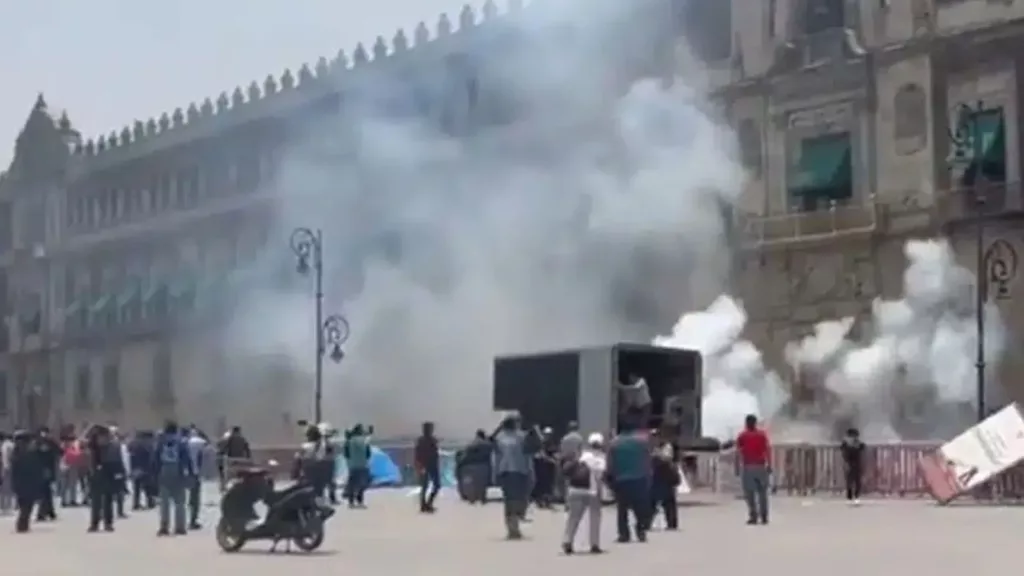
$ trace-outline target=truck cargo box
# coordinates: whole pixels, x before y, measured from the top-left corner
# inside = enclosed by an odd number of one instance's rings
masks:
[[[642,344],[619,343],[614,345],[495,357],[493,377],[493,402],[495,411],[519,411],[526,423],[551,427],[560,434],[570,421],[577,421],[583,431],[610,433],[617,429],[620,419],[618,383],[626,383],[631,375],[641,377],[647,381],[652,399],[652,418],[648,425],[656,427],[666,424],[673,426],[682,438],[696,438],[700,435],[701,417],[700,405],[702,372],[701,358],[699,352]]]

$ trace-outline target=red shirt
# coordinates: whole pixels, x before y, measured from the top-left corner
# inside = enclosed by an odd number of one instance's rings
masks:
[[[736,446],[740,456],[740,460],[743,465],[748,465],[759,466],[770,465],[770,445],[768,437],[764,431],[756,428],[752,430],[745,430],[738,435],[736,442]]]

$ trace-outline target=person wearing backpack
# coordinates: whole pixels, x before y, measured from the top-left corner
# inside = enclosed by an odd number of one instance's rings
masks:
[[[596,554],[604,552],[600,546],[600,534],[602,503],[604,494],[604,480],[606,468],[606,459],[604,451],[604,437],[599,433],[592,433],[588,438],[586,446],[577,458],[564,461],[563,470],[566,481],[566,505],[567,515],[562,547],[564,554],[573,554],[575,536],[584,515],[588,515],[590,552]]]
[[[159,498],[159,536],[169,535],[171,520],[171,509],[173,505],[173,514],[174,534],[179,535],[187,535],[186,518],[186,501],[187,489],[195,472],[193,468],[191,455],[185,438],[177,424],[168,421],[162,434],[158,437],[156,445],[156,463]]]

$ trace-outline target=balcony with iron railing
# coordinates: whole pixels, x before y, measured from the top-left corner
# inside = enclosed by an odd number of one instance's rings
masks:
[[[879,219],[877,203],[873,195],[861,204],[843,204],[833,201],[825,210],[806,211],[764,216],[744,215],[740,216],[743,234],[742,242],[745,247],[758,248],[831,240],[836,238],[871,234],[875,232]]]
[[[980,217],[987,219],[999,219],[1024,215],[1024,196],[1020,182],[987,182],[968,187],[960,187],[935,195],[934,216],[935,223],[940,229],[946,230],[975,221]]]
[[[1009,183],[989,183],[940,191],[923,191],[914,193],[873,195],[860,204],[845,204],[833,203],[826,209],[764,216],[745,214],[737,216],[742,233],[741,244],[747,248],[764,248],[794,245],[876,234],[896,234],[915,233],[940,234],[977,221],[979,215],[986,220],[1005,219],[1024,216],[1024,189],[1019,182]]]

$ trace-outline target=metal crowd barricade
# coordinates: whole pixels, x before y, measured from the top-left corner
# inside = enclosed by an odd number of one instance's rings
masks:
[[[781,444],[773,446],[772,493],[779,495],[808,496],[836,496],[844,494],[846,483],[845,470],[838,444]],[[917,442],[867,445],[863,475],[863,496],[877,498],[919,498],[928,496],[928,491],[918,471],[918,462],[921,456],[936,449],[937,443]],[[694,453],[686,456],[682,467],[693,491],[733,495],[740,495],[739,471],[734,451],[717,453]],[[228,459],[221,461],[226,477],[231,477],[236,467],[253,464],[263,466],[269,459],[279,462],[272,472],[280,479],[290,476],[297,448],[277,446],[255,448],[252,460]],[[971,495],[974,499],[998,501],[1024,500],[1024,465],[1005,473]],[[377,446],[389,455],[402,472],[406,484],[416,484],[412,444],[389,443]]]
[[[839,446],[832,444],[783,444],[773,446],[773,458],[772,492],[779,495],[818,496],[843,495],[846,487],[846,472]],[[937,449],[938,443],[905,443],[868,445],[862,479],[864,496],[879,498],[919,498],[928,496],[928,490],[918,471],[918,462],[923,455]],[[698,455],[695,468],[687,473],[694,487],[728,495],[740,493],[739,473],[734,452]],[[977,499],[999,501],[1024,500],[1024,464],[1003,474],[969,496]]]

